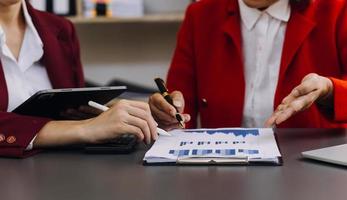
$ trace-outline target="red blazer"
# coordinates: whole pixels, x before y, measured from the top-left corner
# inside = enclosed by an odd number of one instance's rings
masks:
[[[186,112],[192,115],[192,120],[187,127],[195,127],[197,123],[197,115],[200,114],[202,127],[236,127],[241,126],[243,113],[245,89],[245,83],[243,65],[242,44],[238,0],[203,0],[191,5],[187,10],[185,19],[179,33],[177,45],[168,77],[168,86],[170,90],[179,90],[183,92],[186,102]],[[292,5],[292,12],[287,27],[282,58],[280,68],[280,74],[275,96],[275,108],[279,105],[283,98],[289,94],[293,88],[299,85],[304,76],[313,72],[326,77],[334,77],[338,79],[347,79],[347,4],[345,0],[314,0],[305,7],[301,5]],[[346,103],[347,98],[346,87],[338,84],[338,80],[334,79],[335,83],[335,102],[340,105],[335,107],[334,112],[316,105],[286,121],[280,127],[323,127],[330,128],[347,126],[332,120],[341,120],[347,116]]]
[[[37,30],[44,44],[44,54],[41,62],[46,67],[51,82],[54,88],[60,88],[83,87],[84,83],[83,73],[80,58],[80,53],[79,44],[73,24],[65,19],[43,12],[38,11],[34,9],[28,4],[28,9]],[[8,104],[8,95],[6,83],[1,63],[0,64],[0,156],[21,157],[34,153],[34,151],[26,152],[25,149],[33,138],[46,123],[51,119],[23,116],[6,112]]]

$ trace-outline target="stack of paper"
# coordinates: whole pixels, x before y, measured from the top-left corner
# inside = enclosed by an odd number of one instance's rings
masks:
[[[272,129],[238,129],[226,128],[224,129],[207,129],[175,130],[170,132],[173,136],[160,136],[149,151],[145,155],[144,160],[146,164],[155,163],[177,163],[188,164],[221,163],[237,163],[248,164],[251,162],[268,162],[274,164],[280,164],[280,159],[281,155],[276,142]]]

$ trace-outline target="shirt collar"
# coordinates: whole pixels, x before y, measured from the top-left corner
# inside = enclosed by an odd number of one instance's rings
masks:
[[[34,35],[35,37],[36,42],[42,46],[43,46],[43,43],[34,25],[31,17],[28,11],[28,9],[26,3],[28,3],[24,0],[22,0],[22,7],[24,15],[24,16],[27,26]]]
[[[259,9],[249,7],[245,4],[243,0],[238,0],[240,9],[241,17],[243,23],[246,27],[250,31],[255,25],[264,12],[265,12],[271,16],[276,19],[284,22],[288,22],[290,17],[291,11],[290,5],[289,4],[289,0],[279,0],[264,11],[260,11]]]

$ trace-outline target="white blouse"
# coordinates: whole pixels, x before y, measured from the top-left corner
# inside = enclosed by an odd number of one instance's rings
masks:
[[[8,93],[8,107],[7,111],[10,112],[39,90],[47,89],[51,89],[52,86],[47,73],[46,68],[42,66],[39,62],[43,55],[43,44],[28,12],[25,0],[23,0],[22,7],[26,23],[27,24],[23,41],[19,56],[17,60],[6,44],[6,35],[0,24],[0,57],[7,85]]]
[[[274,110],[274,98],[277,85],[282,54],[282,50],[285,37],[287,23],[290,17],[291,9],[290,10],[289,0],[280,0],[275,3],[265,10],[261,11],[257,9],[248,7],[243,0],[239,0],[240,11],[242,23],[241,24],[244,61],[245,80],[246,84],[245,97],[242,127],[263,127],[265,122],[272,114]]]

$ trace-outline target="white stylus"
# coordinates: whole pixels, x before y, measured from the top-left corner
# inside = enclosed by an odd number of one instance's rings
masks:
[[[109,107],[102,105],[93,101],[89,101],[88,104],[90,106],[96,109],[100,110],[104,112],[110,109],[109,108]],[[171,134],[166,131],[162,129],[157,127],[157,133],[162,136],[172,136]]]

